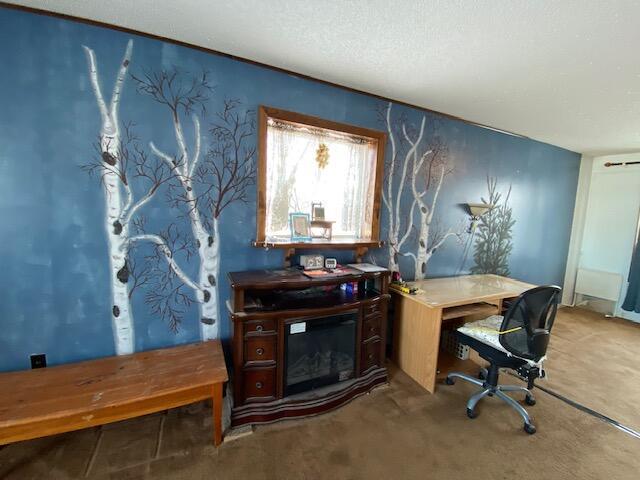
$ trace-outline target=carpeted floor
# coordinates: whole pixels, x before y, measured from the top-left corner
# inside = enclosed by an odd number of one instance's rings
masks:
[[[72,433],[10,445],[0,451],[0,478],[27,480],[84,478],[125,480],[130,479],[430,479],[637,479],[640,474],[640,440],[537,390],[537,406],[529,407],[539,431],[534,437],[524,433],[519,415],[494,398],[481,401],[479,418],[470,421],[465,414],[465,403],[474,388],[461,382],[452,387],[442,386],[431,396],[401,372],[391,366],[391,384],[336,411],[313,419],[287,422],[257,428],[253,434],[225,443],[217,450],[210,445],[211,423],[207,409],[178,409],[104,427]],[[562,309],[558,316],[549,352],[547,387],[640,431],[640,372],[634,367],[640,343],[640,327],[620,320],[609,320],[581,309]],[[515,378],[505,375],[504,383],[518,382]],[[158,446],[158,431],[163,437]]]

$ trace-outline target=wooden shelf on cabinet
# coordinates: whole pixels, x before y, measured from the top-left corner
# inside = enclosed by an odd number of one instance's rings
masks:
[[[259,241],[253,241],[252,245],[257,248],[272,249],[280,249],[285,250],[284,264],[285,268],[291,266],[292,260],[297,250],[355,250],[356,262],[360,263],[369,248],[379,248],[385,245],[385,241],[375,240],[356,240],[334,239],[330,240],[322,239],[314,239],[308,242],[296,242],[284,241],[280,242],[263,240]]]
[[[345,283],[350,282],[357,282],[370,279],[379,279],[390,275],[389,271],[385,270],[378,272],[362,272],[354,270],[354,274],[335,276],[310,278],[304,275],[302,271],[296,268],[287,268],[289,269],[271,270],[258,270],[239,272],[232,272],[227,275],[232,289],[254,290],[290,289],[305,288]]]
[[[322,239],[318,239],[307,242],[289,242],[259,241],[253,241],[252,246],[259,248],[290,249],[345,249],[368,248],[379,248],[385,245],[385,241],[373,240],[354,240],[334,239],[330,240]]]
[[[350,299],[346,298],[340,303],[336,303],[332,308],[330,302],[318,302],[305,306],[298,305],[296,309],[293,305],[288,305],[286,309],[256,310],[250,310],[238,312],[231,312],[230,314],[233,321],[239,321],[268,319],[298,317],[302,318],[312,315],[317,312],[319,308],[325,308],[327,313],[330,313],[347,308],[357,309],[383,300],[387,301],[391,298],[389,294],[377,294],[374,296],[362,297],[358,298],[354,296]]]

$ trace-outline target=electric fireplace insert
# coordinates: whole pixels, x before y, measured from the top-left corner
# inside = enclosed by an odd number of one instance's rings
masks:
[[[348,380],[355,377],[355,363],[356,329],[358,317],[357,310],[334,315],[301,320],[295,320],[285,326],[285,353],[284,394],[287,396],[315,389],[324,386]]]

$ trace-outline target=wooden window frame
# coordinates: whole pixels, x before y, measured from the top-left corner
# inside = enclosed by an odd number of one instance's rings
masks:
[[[306,245],[316,248],[348,248],[380,246],[379,236],[380,232],[381,197],[384,172],[384,162],[387,137],[385,132],[332,121],[317,117],[261,105],[258,110],[258,158],[257,171],[256,240],[253,246],[262,247],[282,248],[299,247]],[[320,243],[314,242],[302,245],[294,242],[266,242],[266,226],[267,138],[267,123],[269,118],[309,126],[370,138],[375,144],[377,152],[376,161],[371,232],[371,239],[360,241],[346,241],[336,240]]]

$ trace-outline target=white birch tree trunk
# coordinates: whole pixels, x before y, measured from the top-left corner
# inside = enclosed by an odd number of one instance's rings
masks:
[[[180,120],[174,111],[173,118],[174,130],[181,157],[180,162],[174,163],[172,158],[161,151],[151,142],[150,146],[153,152],[166,162],[176,172],[184,191],[193,236],[196,240],[198,250],[199,266],[198,281],[185,282],[194,289],[199,304],[200,324],[200,335],[202,340],[217,339],[219,331],[218,292],[219,256],[219,236],[217,219],[213,218],[212,233],[208,232],[203,223],[198,209],[196,195],[193,188],[192,177],[200,156],[200,126],[197,117],[193,117],[195,132],[195,149],[192,159],[189,155],[184,137]],[[169,263],[172,268],[175,263]]]
[[[109,254],[109,269],[112,303],[112,325],[117,355],[128,354],[134,352],[134,327],[129,296],[127,256],[128,252],[128,226],[121,223],[125,203],[121,189],[121,180],[118,174],[120,149],[120,131],[118,119],[118,109],[121,92],[132,53],[132,41],[129,40],[114,87],[109,107],[104,100],[99,81],[96,58],[93,50],[83,45],[87,57],[92,88],[101,114],[101,123],[100,144],[102,160],[105,164],[102,174],[105,208],[104,224],[107,235]]]
[[[387,209],[389,226],[388,243],[388,268],[392,271],[400,271],[398,257],[408,255],[402,252],[402,247],[409,237],[413,227],[416,201],[413,202],[401,237],[401,230],[402,223],[401,212],[401,201],[406,181],[409,162],[415,157],[416,151],[424,133],[425,123],[425,118],[422,119],[417,141],[413,143],[406,153],[400,172],[400,176],[396,192],[394,192],[394,181],[397,159],[397,149],[396,140],[391,122],[391,111],[392,103],[388,102],[385,116],[387,132],[391,146],[392,154],[387,181],[386,190],[382,195],[384,204]],[[414,169],[411,183],[415,183],[416,170]],[[408,139],[404,124],[401,129]]]
[[[386,189],[383,193],[383,201],[389,216],[389,227],[388,244],[389,266],[391,270],[399,271],[398,256],[412,257],[414,265],[414,278],[418,280],[426,277],[427,265],[433,254],[444,242],[448,237],[456,234],[450,230],[433,245],[429,245],[433,216],[445,174],[445,166],[441,165],[433,198],[430,205],[424,200],[427,194],[428,184],[419,189],[417,185],[417,180],[427,166],[427,157],[433,154],[432,150],[428,150],[419,156],[418,150],[424,135],[426,119],[424,115],[415,139],[410,138],[404,123],[401,128],[403,137],[409,145],[402,165],[399,169],[400,175],[394,192],[394,177],[396,172],[397,152],[397,142],[391,122],[391,101],[386,108],[386,123],[387,131],[391,145],[392,157],[389,167]],[[401,202],[403,198],[403,189],[409,181],[411,186],[412,200],[411,207],[402,229],[403,221],[402,214],[407,211],[401,208]],[[410,238],[416,217],[417,208],[417,245],[415,251],[404,251],[403,247],[406,241]],[[410,163],[412,166],[409,179],[407,174]]]
[[[388,241],[388,269],[393,272],[395,271],[399,272],[399,265],[398,260],[397,253],[395,249],[395,244],[397,243],[397,239],[391,238],[391,235]]]
[[[421,207],[420,212],[420,218],[417,249],[415,254],[414,261],[415,280],[424,279],[426,274],[426,266],[431,256],[431,252],[428,251],[427,246],[429,235],[430,226],[427,220],[427,215]]]
[[[201,317],[200,323],[201,333],[201,339],[206,340],[218,338],[219,332],[219,322],[217,321],[219,313],[218,296],[218,284],[220,261],[220,246],[218,224],[218,219],[213,219],[213,237],[208,236],[206,243],[202,242],[199,250],[200,258],[199,283],[202,290]]]
[[[434,213],[445,174],[445,166],[441,165],[440,173],[438,178],[435,192],[430,207],[421,199],[426,193],[426,191],[418,192],[415,186],[415,178],[414,176],[413,192],[416,203],[419,207],[419,219],[418,246],[414,258],[415,279],[420,280],[425,278],[427,270],[427,264],[437,249],[451,236],[457,235],[450,229],[440,238],[434,244],[429,247],[431,225],[433,220]],[[422,160],[415,167],[419,169],[422,165],[424,158],[433,152],[428,151],[422,156]]]
[[[193,236],[197,240],[199,263],[198,288],[196,292],[199,302],[200,324],[200,334],[203,341],[217,338],[219,329],[218,312],[218,294],[219,252],[219,238],[217,219],[213,219],[213,232],[209,233],[204,226],[198,208],[192,182],[192,176],[200,156],[200,126],[197,117],[193,116],[196,143],[193,158],[189,159],[179,119],[174,116],[174,125],[177,140],[184,159],[182,181],[189,210],[189,215]]]

